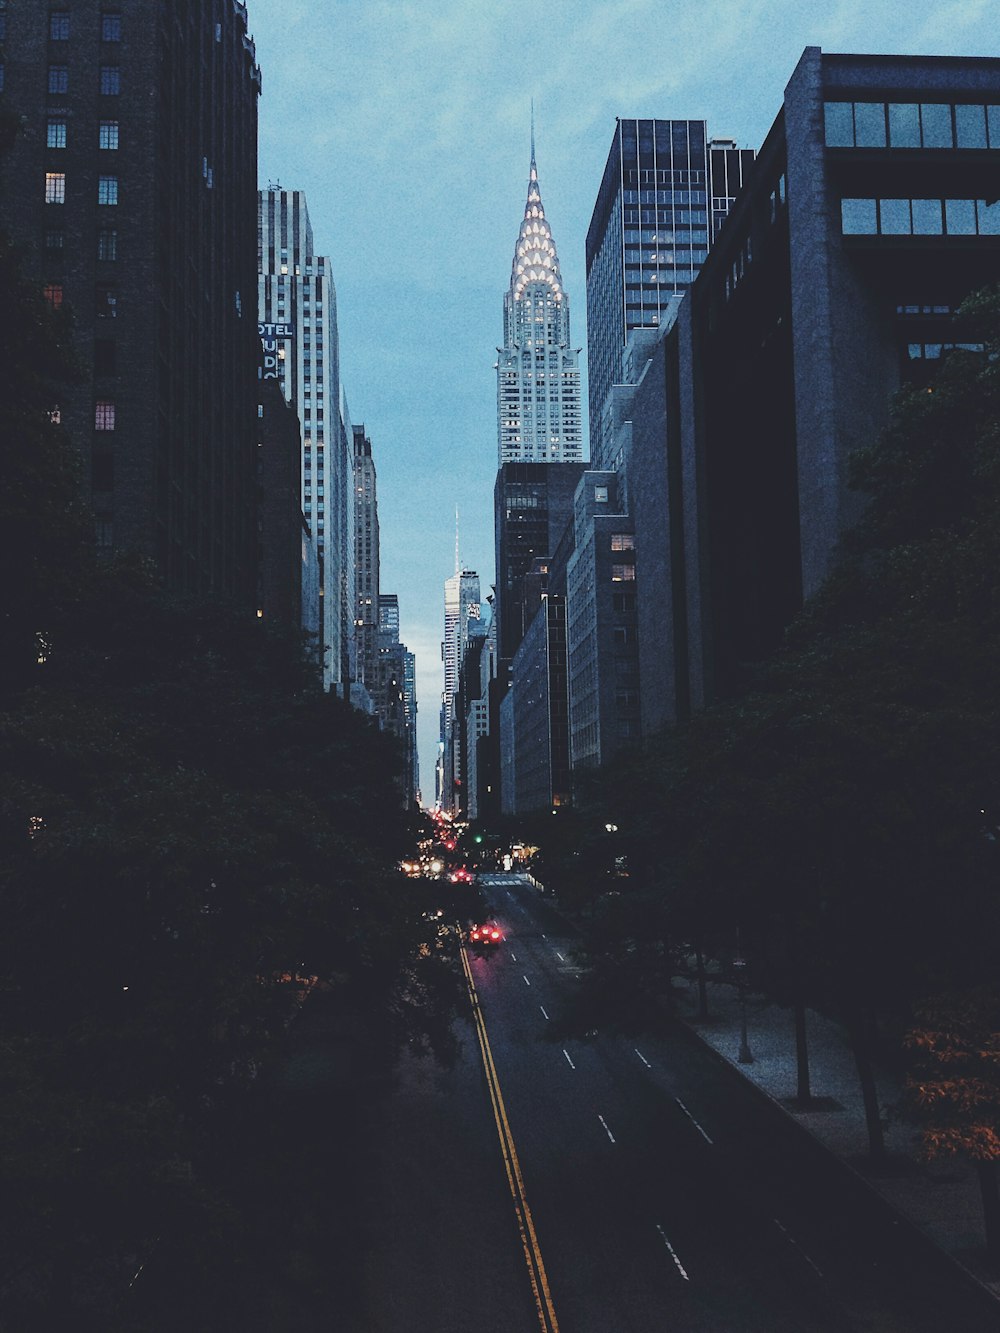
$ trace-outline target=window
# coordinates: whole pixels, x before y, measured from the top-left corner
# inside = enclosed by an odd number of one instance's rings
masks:
[[[881,102],[876,103],[856,102],[854,106],[855,140],[856,147],[886,147],[885,105]]]
[[[108,284],[97,284],[95,291],[95,303],[96,315],[100,318],[115,318],[117,311],[117,288]]]
[[[98,205],[118,205],[118,178],[114,176],[98,176]]]
[[[68,92],[68,67],[64,65],[57,65],[53,64],[48,66],[48,93],[53,94],[64,93]]]
[[[942,205],[940,200],[913,199],[911,203],[913,227],[913,234],[921,235],[942,234]]]
[[[50,40],[68,40],[70,33],[70,15],[68,11],[51,11],[49,17],[49,34]]]
[[[51,204],[65,204],[65,188],[66,178],[65,173],[55,173],[47,172],[45,178],[45,202]]]
[[[879,203],[880,231],[885,235],[911,234],[910,202],[908,199],[881,199]]]
[[[948,234],[975,235],[976,225],[974,204],[972,200],[962,199],[947,199],[945,203],[945,209],[946,227]]]
[[[99,84],[99,92],[104,95],[116,95],[120,93],[120,67],[107,65],[100,67]]]
[[[43,287],[43,297],[50,308],[55,309],[61,308],[63,301],[63,288],[62,284],[48,283]]]
[[[630,581],[635,581],[635,566],[631,564],[613,564],[611,576],[614,582]]]
[[[60,251],[64,248],[65,240],[65,233],[60,229],[47,229],[44,234],[44,246],[47,251]]]
[[[615,593],[613,596],[613,610],[620,613],[636,611],[636,598],[635,594],[625,593]]]
[[[987,148],[986,108],[982,105],[956,105],[954,109],[955,119],[956,146],[960,148]]]
[[[101,40],[107,42],[121,42],[121,15],[116,13],[103,13],[101,17]]]
[[[114,261],[118,259],[117,242],[117,229],[104,228],[99,230],[98,235],[97,258],[103,261]]]
[[[918,104],[906,104],[890,103],[888,107],[889,137],[889,146],[895,148],[917,148],[921,147],[919,109]]]
[[[611,539],[611,551],[618,551],[635,550],[635,539],[633,534],[612,534]]]
[[[50,118],[47,123],[47,147],[51,149],[64,149],[67,144],[67,121]]]
[[[594,493],[594,498],[596,503],[608,503],[608,486],[595,486]]]
[[[95,405],[94,429],[98,431],[115,431],[115,403],[107,400],[98,400]]]
[[[119,146],[119,122],[115,120],[101,120],[99,127],[99,148],[103,150],[117,150]]]
[[[845,198],[841,200],[842,223],[842,233],[847,234],[877,234],[876,200],[872,199]]]

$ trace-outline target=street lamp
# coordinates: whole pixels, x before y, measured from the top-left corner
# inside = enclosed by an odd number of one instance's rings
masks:
[[[745,972],[746,962],[742,955],[739,939],[739,932],[737,928],[737,948],[733,966],[736,970],[740,1017],[740,1044],[738,1056],[738,1062],[742,1064],[750,1064],[755,1061],[749,1046],[748,1039],[745,986]]]

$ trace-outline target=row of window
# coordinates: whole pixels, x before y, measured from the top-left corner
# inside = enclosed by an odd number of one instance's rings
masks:
[[[908,343],[907,348],[908,359],[938,359],[946,352],[956,349],[980,353],[985,350],[983,343]]]
[[[1000,148],[1000,105],[935,103],[853,102],[825,102],[824,109],[825,142],[828,147],[896,148]]]
[[[101,65],[99,69],[98,87],[101,94],[111,96],[121,94],[121,71],[118,65]],[[50,64],[48,67],[47,90],[49,94],[66,94],[69,90],[69,67],[62,64]]]
[[[52,10],[49,15],[49,38],[53,41],[69,40],[71,33],[71,13],[65,10]],[[121,14],[116,12],[103,12],[100,16],[100,39],[106,42],[121,42]]]
[[[50,204],[64,204],[66,199],[66,173],[45,172],[45,203]],[[97,204],[110,206],[117,205],[119,201],[119,185],[117,176],[103,175],[98,177]]]
[[[846,198],[841,201],[842,232],[846,235],[1000,235],[1000,201],[964,199],[880,199]]]
[[[46,147],[52,149],[63,149],[67,148],[68,132],[68,125],[65,119],[50,117],[47,122],[47,132]],[[117,150],[119,146],[119,137],[120,129],[118,120],[100,120],[98,127],[98,148],[104,150]]]

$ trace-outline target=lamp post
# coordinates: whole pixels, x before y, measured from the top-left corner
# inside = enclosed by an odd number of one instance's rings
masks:
[[[742,956],[739,938],[739,933],[737,929],[737,948],[734,960],[734,967],[737,971],[737,981],[740,1015],[740,1044],[738,1056],[738,1062],[742,1064],[749,1064],[754,1062],[754,1058],[749,1046],[748,1039],[745,986],[745,973],[746,961]]]

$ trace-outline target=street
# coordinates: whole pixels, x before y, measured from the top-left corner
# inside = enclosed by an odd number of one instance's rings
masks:
[[[467,956],[473,1015],[462,1025],[460,1058],[449,1071],[418,1060],[405,1060],[380,1138],[380,1169],[370,1197],[366,1305],[371,1332],[644,1333],[666,1327],[687,1333],[937,1333],[996,1329],[1000,1323],[945,1265],[928,1264],[926,1253],[843,1168],[794,1134],[782,1117],[677,1023],[652,1038],[599,1033],[583,1041],[554,1038],[560,1012],[577,981],[571,930],[529,883],[512,874],[482,879],[505,939],[493,954]]]

